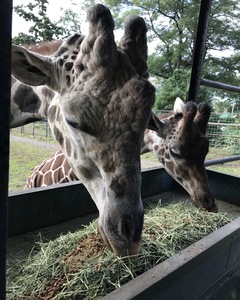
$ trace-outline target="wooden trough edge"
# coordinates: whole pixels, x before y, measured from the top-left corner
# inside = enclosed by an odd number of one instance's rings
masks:
[[[224,299],[228,299],[230,294],[236,295],[235,299],[240,299],[240,217],[194,244],[143,274],[117,290],[101,299],[107,300],[124,299],[152,300],[159,299],[163,300]],[[74,182],[57,186],[11,194],[9,198],[8,237],[14,236],[38,229],[57,224],[79,217],[83,217],[89,214],[97,212],[95,205],[84,186],[78,182]],[[217,172],[207,170],[211,188],[216,198],[232,204],[240,206],[240,177],[232,176]],[[161,167],[142,172],[142,198],[148,198],[180,187]]]
[[[226,291],[226,280],[233,280],[235,276],[239,276],[240,268],[240,217],[192,245],[148,271],[134,279],[120,288],[100,299],[105,300],[115,300],[122,299],[127,300],[131,299],[144,300],[158,300],[201,299],[208,299],[214,293],[216,299],[229,299],[224,297],[222,289],[222,283],[225,283],[224,292],[227,295],[239,293],[239,286],[229,284]],[[216,297],[217,293],[220,297]]]
[[[85,216],[89,214],[97,213],[97,209],[85,187],[77,181],[74,182],[42,188],[38,188],[31,190],[13,193],[9,194],[8,209],[8,237],[12,237],[36,230],[68,221],[72,219]],[[210,185],[215,197],[228,203],[240,206],[240,178],[213,171],[207,170]],[[148,198],[173,189],[181,188],[178,183],[173,180],[163,168],[155,168],[142,171],[142,198]]]

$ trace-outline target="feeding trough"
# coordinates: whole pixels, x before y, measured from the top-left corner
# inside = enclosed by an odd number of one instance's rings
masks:
[[[240,264],[240,219],[236,217],[240,214],[240,178],[212,171],[208,171],[209,180],[216,199],[222,200],[219,204],[222,212],[234,206],[236,219],[180,252],[129,282],[105,297],[105,299],[209,299],[214,297],[236,295],[237,300],[240,294],[239,286]],[[13,250],[14,240],[19,240],[19,235],[35,230],[42,232],[42,228],[77,218],[78,226],[95,217],[97,212],[95,205],[81,183],[77,183],[65,184],[54,187],[43,188],[34,193],[30,191],[12,194],[9,198],[9,256]],[[145,202],[156,199],[166,202],[177,201],[186,199],[186,195],[176,182],[161,167],[149,170],[143,171],[142,194]],[[67,222],[59,226],[61,231],[66,230]]]
[[[240,270],[240,255],[239,251],[240,245],[240,220],[237,219],[162,263],[105,297],[105,299],[210,299],[240,299],[239,283]],[[79,217],[84,221],[87,215],[96,212],[96,208],[82,184],[74,183],[52,188],[43,189],[33,192],[24,192],[16,194],[12,194],[9,198],[8,226],[9,244],[19,235],[35,230],[41,232],[42,228]],[[209,171],[208,173],[210,184],[216,198],[229,204],[239,206],[239,178]],[[170,192],[179,188],[163,169],[156,169],[149,171],[143,172],[142,198],[157,197],[163,193]],[[188,97],[196,101],[198,89],[192,83]],[[201,68],[198,68],[198,72],[193,71],[193,77],[198,79],[197,86],[199,87]],[[204,24],[201,28],[206,28],[208,24]],[[192,97],[191,89],[196,93]],[[4,201],[2,209],[5,213]],[[4,152],[3,157],[8,157]],[[6,194],[4,189],[4,200]],[[199,61],[195,65],[199,66]]]

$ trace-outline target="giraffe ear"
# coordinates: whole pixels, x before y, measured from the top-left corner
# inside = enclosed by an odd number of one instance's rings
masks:
[[[175,115],[178,114],[183,114],[184,112],[185,104],[178,96],[175,101],[173,111]]]
[[[197,107],[197,113],[194,119],[194,123],[196,124],[199,129],[200,132],[204,135],[206,134],[207,126],[211,113],[211,107],[206,103],[200,103]]]
[[[52,88],[56,87],[56,83],[53,82],[54,78],[52,71],[52,66],[51,59],[36,53],[30,51],[21,46],[13,45],[12,48],[12,72],[13,76],[17,78],[20,81],[28,85],[36,86],[43,85],[47,85]]]
[[[147,127],[148,129],[158,132],[162,130],[164,126],[164,123],[161,121],[159,119],[154,112],[151,112],[151,114]]]

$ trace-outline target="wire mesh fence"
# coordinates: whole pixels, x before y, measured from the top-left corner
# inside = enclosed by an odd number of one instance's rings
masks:
[[[223,112],[224,113],[212,113],[208,124],[207,131],[207,135],[209,139],[210,144],[210,148],[219,148],[227,150],[228,155],[240,155],[240,122],[239,115],[235,114],[231,114]],[[168,113],[171,111],[165,110],[158,110],[157,113],[163,115]]]
[[[210,148],[218,148],[225,149],[229,155],[240,155],[240,120],[236,116],[225,113],[212,113],[211,116],[210,121],[208,124],[207,135],[209,139],[210,143]],[[13,133],[24,134],[33,137],[40,137],[48,139],[53,139],[50,128],[47,121],[44,120],[13,129],[12,130]],[[167,110],[162,110],[156,112],[159,114],[163,114],[171,112]]]
[[[50,128],[47,120],[43,120],[41,121],[40,121],[28,124],[17,128],[11,129],[11,132],[14,133],[30,136],[28,137],[40,137],[48,139],[54,139],[51,133],[51,129]]]

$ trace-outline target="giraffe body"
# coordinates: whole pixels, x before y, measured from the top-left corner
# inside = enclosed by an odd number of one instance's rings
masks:
[[[54,155],[44,160],[34,168],[31,174],[28,178],[25,185],[24,189],[28,189],[47,186],[51,185],[64,183],[73,181],[78,180],[78,178],[68,163],[66,158],[62,151],[59,149]]]
[[[146,59],[147,55],[146,34],[146,25],[141,17],[131,17],[125,23],[125,31],[121,43],[121,49],[116,46],[113,33],[114,24],[110,11],[102,5],[98,4],[89,8],[88,12],[89,32],[86,38],[79,34],[72,35],[65,41],[53,55],[45,56],[35,53],[18,46],[13,46],[12,58],[12,68],[13,76],[23,83],[30,86],[45,86],[54,91],[54,95],[49,102],[44,102],[45,107],[44,112],[39,118],[47,117],[53,134],[73,171],[85,186],[96,204],[99,211],[99,230],[106,245],[118,255],[123,256],[127,255],[138,254],[140,250],[143,221],[143,207],[140,193],[141,185],[140,150],[144,132],[150,117],[155,95],[155,88],[147,81]],[[17,116],[12,109],[12,117],[19,126],[26,121],[24,117],[25,112]],[[134,53],[135,61],[131,60],[129,53]],[[135,67],[142,65],[142,68],[136,72]]]

